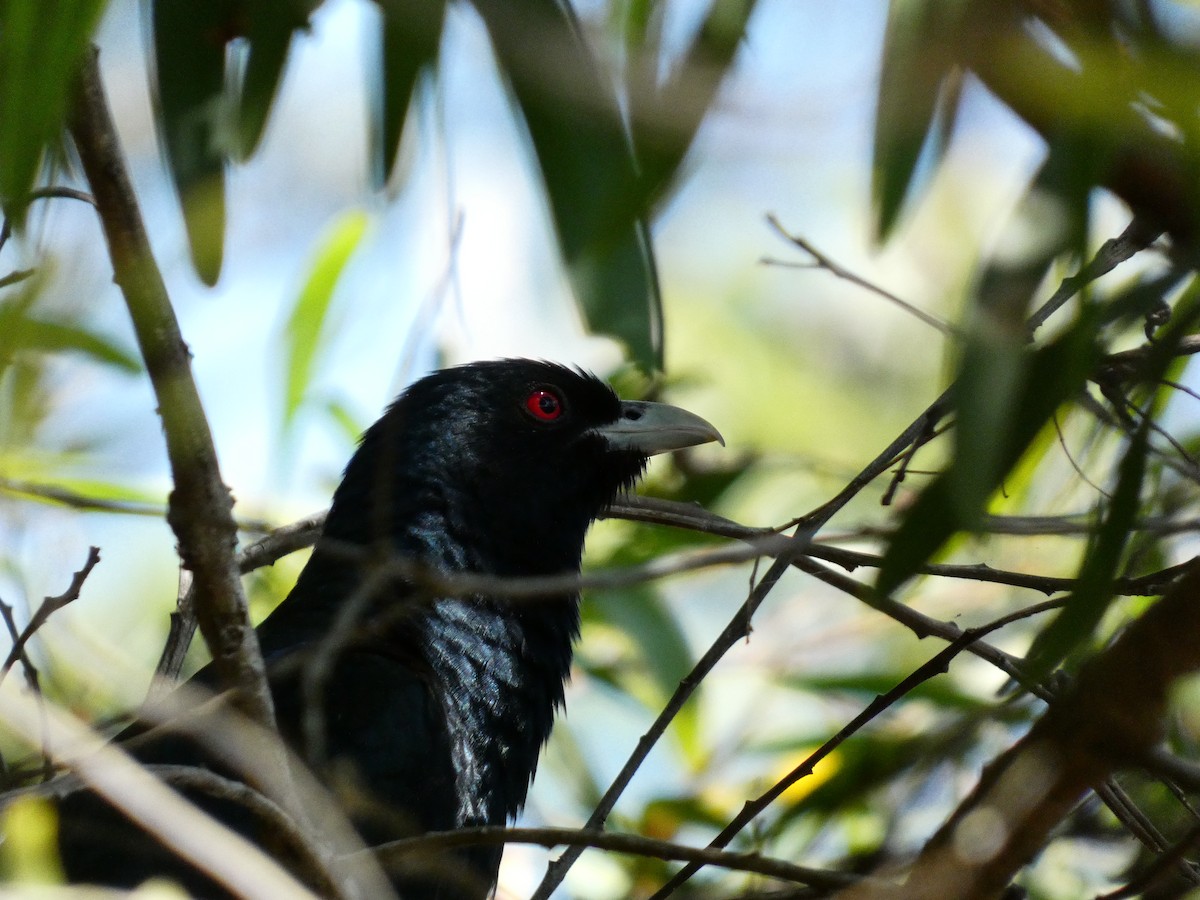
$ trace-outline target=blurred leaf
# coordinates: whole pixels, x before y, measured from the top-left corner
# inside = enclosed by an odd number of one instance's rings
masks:
[[[676,621],[653,590],[645,587],[619,591],[593,591],[588,597],[594,619],[605,622],[631,638],[639,649],[647,672],[662,698],[669,697],[692,666],[692,657],[685,638]]]
[[[837,765],[832,774],[796,803],[783,805],[779,824],[784,824],[797,815],[838,815],[869,802],[871,793],[878,789],[894,788],[902,776],[945,753],[945,735],[934,731],[914,737],[901,737],[863,732],[838,748]],[[957,738],[966,743],[969,729],[959,728]]]
[[[4,809],[0,832],[6,836],[0,844],[0,869],[6,880],[19,883],[43,885],[62,885],[65,880],[59,857],[57,840],[58,828],[57,809],[48,798],[28,796],[17,799]]]
[[[285,431],[289,428],[308,390],[318,347],[325,330],[327,316],[335,288],[346,264],[365,233],[369,220],[366,212],[355,210],[342,215],[329,229],[318,247],[308,276],[293,305],[286,329],[285,349],[286,355],[286,382],[282,424]]]
[[[996,250],[986,266],[968,318],[966,337],[952,393],[955,415],[955,460],[951,492],[967,522],[979,513],[1012,463],[1006,456],[1006,439],[1026,390],[1029,332],[1026,324],[1032,301],[1055,259],[1067,254],[1079,259],[1086,241],[1088,200],[1096,154],[1091,141],[1081,142],[1068,137],[1054,143],[1046,160],[1007,223]]]
[[[47,146],[55,142],[63,130],[76,73],[104,8],[105,0],[3,0],[0,5],[0,124],[0,202],[17,227],[24,222],[25,204],[20,202],[33,188]]]
[[[109,340],[72,322],[40,319],[30,315],[23,295],[13,301],[0,303],[0,334],[4,334],[4,342],[0,346],[0,372],[10,363],[15,353],[26,351],[45,353],[74,352],[82,354],[102,364],[135,374],[142,370],[139,358],[125,351]]]
[[[212,0],[198,3],[187,0],[151,0],[156,72],[155,93],[167,163],[181,201],[193,263],[201,280],[210,286],[218,280],[222,263],[225,221],[224,158],[231,146],[229,103],[224,91],[226,43],[244,32],[243,10],[235,0]]]
[[[1125,547],[1140,507],[1141,488],[1145,472],[1150,420],[1146,417],[1138,428],[1118,468],[1118,478],[1104,519],[1080,567],[1076,585],[1063,608],[1037,637],[1027,656],[1031,677],[1038,678],[1046,674],[1092,635],[1114,599],[1112,587],[1123,563]]]
[[[876,239],[882,242],[891,234],[907,197],[914,193],[914,181],[923,148],[932,135],[934,139],[930,145],[931,163],[941,162],[956,114],[962,81],[957,59],[968,4],[926,0],[907,0],[890,4],[885,37],[874,136],[872,193],[876,217]]]
[[[381,63],[373,87],[378,99],[373,105],[372,176],[377,188],[385,185],[395,166],[405,122],[415,87],[421,74],[434,68],[437,60],[445,14],[446,0],[377,0],[382,13],[380,32]]]
[[[658,710],[678,687],[680,680],[692,669],[693,661],[687,640],[674,617],[652,587],[640,586],[624,590],[590,592],[584,611],[585,621],[606,625],[625,638],[637,650],[636,666],[627,662],[607,669],[592,667],[589,671],[618,689],[635,697],[649,709]],[[695,770],[702,765],[709,751],[701,741],[698,703],[688,703],[673,719],[671,729],[688,764]]]
[[[134,374],[141,372],[141,363],[139,358],[126,352],[115,344],[81,327],[71,324],[29,319],[22,323],[18,344],[8,343],[5,349],[24,349],[49,353],[69,351],[81,353],[100,363]],[[9,333],[6,338],[17,337]]]
[[[833,691],[860,694],[869,701],[892,690],[909,675],[909,671],[879,672],[864,671],[833,675],[794,675],[781,679],[782,684],[821,696],[826,696]],[[905,702],[915,699],[922,699],[941,707],[968,710],[994,709],[994,705],[991,701],[963,692],[948,678],[934,678],[923,682],[905,696]]]
[[[279,88],[294,33],[307,27],[309,15],[320,1],[279,3],[274,0],[243,0],[245,9],[243,25],[247,45],[244,70],[241,74],[237,105],[237,144],[233,149],[239,159],[245,160],[251,156],[260,142],[273,103]]]
[[[1000,486],[1005,475],[1017,462],[1061,404],[1075,397],[1082,388],[1098,357],[1096,344],[1099,316],[1095,310],[1085,310],[1078,321],[1056,340],[1034,351],[1029,351],[1028,374],[1015,402],[1008,429],[1001,436],[996,465],[986,478],[973,472],[966,478],[955,469],[966,464],[959,456],[922,492],[899,526],[884,554],[875,588],[884,596],[894,591],[936,553],[955,532],[974,528],[985,510],[985,502],[969,508],[955,492],[955,484],[971,480],[972,495],[985,501]]]
[[[337,427],[350,446],[355,446],[366,429],[367,424],[344,403],[336,399],[330,398],[324,403],[324,408],[330,419]]]
[[[662,369],[662,313],[654,259],[643,219],[648,210],[615,94],[567,8],[554,0],[474,0],[495,47],[497,60],[524,118],[531,146],[539,165],[564,261],[589,327],[623,341],[632,359],[649,370]],[[539,53],[529,53],[531,35],[535,35]]]
[[[660,199],[674,179],[724,79],[745,36],[749,20],[757,6],[756,0],[713,0],[691,44],[659,90],[654,90],[653,76],[645,71],[658,69],[658,58],[647,59],[643,67],[629,70],[639,79],[627,84],[631,111],[632,137],[648,208]],[[646,11],[635,8],[631,10],[631,28],[626,32],[633,41],[644,39]],[[654,50],[632,43],[628,53],[635,55]]]

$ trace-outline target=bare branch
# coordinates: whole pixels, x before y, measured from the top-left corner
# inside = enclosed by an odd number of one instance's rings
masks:
[[[812,257],[816,268],[824,269],[837,277],[870,291],[894,304],[924,323],[949,336],[957,336],[958,332],[955,327],[938,317],[909,303],[893,293],[865,279],[842,266],[818,250],[808,241],[787,231],[773,214],[769,214],[766,219],[773,229],[783,238]],[[764,257],[763,264],[786,266],[792,264]]]
[[[585,827],[594,830],[602,829],[617,800],[668,726],[697,688],[730,648],[747,636],[754,613],[788,568],[811,545],[813,532],[798,526],[787,547],[780,552],[765,574],[752,588],[749,595],[705,653],[681,682],[650,728],[641,738],[620,772],[592,812]],[[551,863],[542,882],[533,896],[533,900],[545,900],[563,878],[582,852],[581,847],[572,847]]]
[[[0,681],[1,683],[17,660],[23,656],[24,647],[32,636],[49,618],[52,614],[77,599],[84,583],[92,570],[100,559],[99,549],[93,546],[89,548],[88,556],[83,567],[75,573],[67,590],[62,594],[55,597],[47,596],[32,616],[25,628],[14,642],[9,654],[4,663],[0,668]]]

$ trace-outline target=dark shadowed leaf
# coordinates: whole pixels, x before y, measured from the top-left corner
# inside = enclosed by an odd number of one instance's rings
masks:
[[[397,157],[404,125],[416,84],[421,74],[432,69],[436,64],[446,6],[445,0],[378,0],[382,15],[380,30],[380,64],[372,86],[376,99],[372,109],[373,131],[371,173],[377,187],[382,187],[391,175]]]
[[[246,3],[244,28],[247,45],[244,70],[242,74],[237,106],[237,146],[229,149],[241,160],[249,158],[258,146],[282,78],[293,36],[297,30],[307,26],[308,17],[316,3],[279,3],[268,0]]]
[[[231,0],[196,3],[189,0],[152,0],[156,97],[167,163],[181,200],[193,263],[200,278],[210,286],[218,279],[222,263],[225,220],[224,163],[231,120],[225,88],[226,43],[243,32],[242,10]]]
[[[631,110],[632,138],[649,205],[659,200],[673,182],[702,122],[712,106],[717,92],[745,35],[748,22],[756,7],[756,0],[720,0],[711,4],[692,42],[659,89],[654,75],[658,62],[654,47],[644,48],[641,43],[645,34],[644,11],[634,9],[635,19],[626,32],[629,43],[627,54],[635,59],[642,53],[650,54],[643,65],[626,67],[627,91]]]
[[[653,259],[643,225],[647,209],[615,93],[571,14],[554,0],[474,0],[491,36],[497,59],[522,114],[541,175],[566,266],[589,326],[622,340],[634,360],[648,369],[662,368],[662,330],[660,301]],[[535,55],[527,52],[531,43],[541,48]]]
[[[1081,259],[1087,231],[1089,173],[1096,163],[1092,145],[1064,138],[1056,142],[1002,233],[998,248],[986,266],[967,318],[965,339],[952,394],[956,420],[952,491],[965,522],[979,514],[1009,465],[1006,439],[1027,389],[1027,366],[1033,361],[1027,350],[1029,336],[1026,324],[1032,300],[1055,259],[1069,255]]]
[[[906,199],[915,192],[918,164],[929,139],[930,162],[937,163],[943,156],[957,109],[962,80],[956,57],[966,5],[935,0],[915,0],[911,2],[890,4],[881,69],[874,138],[872,192],[876,218],[876,239],[885,241],[896,224]]]
[[[1140,495],[1145,472],[1150,420],[1144,418],[1119,465],[1117,482],[1102,523],[1080,567],[1077,583],[1064,607],[1037,637],[1027,656],[1031,677],[1044,676],[1075,649],[1091,637],[1114,598],[1113,584],[1124,562],[1124,551],[1140,507]]]

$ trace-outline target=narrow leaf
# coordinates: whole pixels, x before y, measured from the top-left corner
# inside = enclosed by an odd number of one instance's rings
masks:
[[[446,0],[379,0],[382,16],[380,35],[381,62],[378,79],[374,89],[378,99],[373,105],[372,176],[378,188],[384,186],[394,169],[409,108],[416,85],[423,72],[431,71],[436,64],[445,14]]]
[[[1001,439],[996,465],[985,480],[972,480],[972,494],[979,502],[970,508],[954,487],[977,476],[961,474],[957,469],[969,463],[960,456],[953,459],[947,469],[923,491],[898,528],[884,554],[876,584],[877,591],[886,597],[915,573],[958,531],[972,528],[984,510],[984,503],[1000,486],[1005,476],[1019,460],[1061,404],[1075,397],[1082,388],[1098,357],[1095,339],[1099,325],[1099,315],[1088,310],[1074,326],[1050,344],[1029,353],[1026,378],[1013,406],[1015,413]]]
[[[874,139],[872,192],[875,208],[877,241],[885,241],[897,222],[906,198],[912,193],[919,160],[930,134],[939,139],[930,148],[938,162],[945,148],[949,125],[955,114],[960,87],[955,51],[962,22],[964,4],[924,0],[890,3],[878,93]]]
[[[239,159],[246,160],[253,154],[262,138],[272,105],[278,92],[295,29],[307,26],[307,16],[296,21],[296,14],[305,10],[298,10],[291,5],[265,4],[260,2],[251,6],[252,14],[247,36],[247,58],[239,92],[237,113],[238,123],[236,152]]]
[[[363,211],[352,211],[341,217],[330,229],[318,248],[308,276],[296,299],[286,328],[285,353],[287,368],[283,420],[284,431],[289,428],[309,388],[314,363],[323,334],[334,290],[348,260],[362,239],[369,221],[368,216]]]
[[[156,71],[155,94],[167,163],[181,201],[193,264],[201,280],[210,285],[218,279],[222,263],[225,219],[223,136],[231,130],[225,93],[225,59],[227,42],[240,34],[238,11],[232,0],[195,3],[190,0],[153,0],[152,7]]]
[[[77,72],[105,5],[104,0],[60,0],[54,4],[39,0],[5,0],[0,3],[0,131],[0,200],[15,227],[22,225],[26,206],[23,199],[32,189],[48,145],[55,143],[62,132]]]
[[[1076,586],[1060,612],[1038,636],[1027,657],[1032,677],[1038,678],[1046,674],[1092,635],[1114,599],[1112,587],[1124,559],[1124,551],[1138,511],[1148,449],[1149,418],[1144,418],[1119,466],[1117,484],[1103,522],[1081,565]]]
[[[661,308],[653,257],[643,221],[647,212],[645,189],[641,183],[613,89],[567,11],[555,0],[475,0],[526,126],[530,144],[541,173],[564,261],[589,327],[621,339],[633,359],[649,370],[662,369]],[[543,51],[533,56],[528,52],[530,31],[537,31]]]

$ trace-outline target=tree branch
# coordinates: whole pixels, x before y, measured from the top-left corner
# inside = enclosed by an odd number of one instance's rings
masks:
[[[198,591],[197,616],[222,684],[237,691],[237,705],[254,721],[274,728],[274,713],[257,638],[251,626],[234,554],[236,535],[231,494],[222,480],[209,427],[191,371],[189,350],[182,337],[166,288],[152,253],[103,89],[95,50],[85,59],[69,128],[95,200],[113,267],[115,281],[121,288],[158,403],[174,485],[167,518],[176,536],[183,564],[194,573]]]

